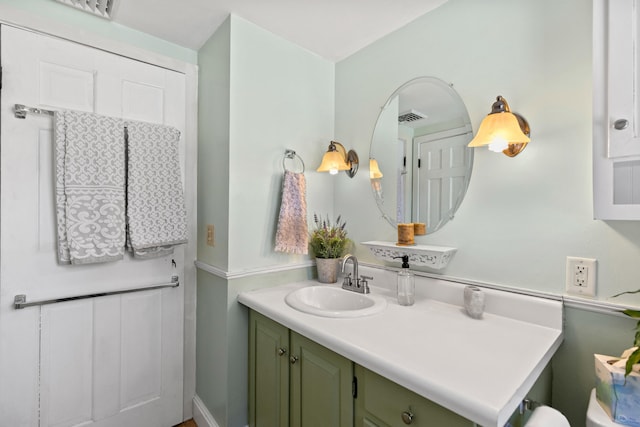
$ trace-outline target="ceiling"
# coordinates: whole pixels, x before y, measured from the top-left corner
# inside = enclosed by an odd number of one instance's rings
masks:
[[[446,2],[448,0],[119,0],[112,21],[145,32],[187,48],[198,50],[230,14],[234,14],[319,55],[335,63]]]

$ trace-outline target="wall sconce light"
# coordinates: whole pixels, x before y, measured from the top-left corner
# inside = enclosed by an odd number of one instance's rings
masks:
[[[337,141],[331,141],[327,151],[324,155],[321,164],[317,169],[318,172],[328,172],[333,175],[336,174],[341,170],[345,171],[350,178],[352,178],[357,174],[359,163],[359,159],[357,153],[353,150],[346,151],[345,147]]]
[[[491,112],[484,118],[476,135],[468,145],[470,147],[478,147],[487,145],[489,150],[496,152],[501,152],[510,157],[514,157],[522,151],[530,141],[530,128],[528,122],[520,115],[511,111],[507,102],[502,96],[498,96],[492,106]]]
[[[378,179],[383,177],[383,175],[379,167],[378,163],[376,159],[370,159],[370,165],[369,169],[370,173],[370,179]]]

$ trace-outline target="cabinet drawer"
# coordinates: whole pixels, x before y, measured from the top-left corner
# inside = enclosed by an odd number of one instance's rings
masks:
[[[407,424],[420,427],[439,427],[443,426],[452,427],[463,426],[468,427],[473,426],[472,422],[410,391],[387,379],[357,365],[356,372],[358,380],[358,391],[357,404],[358,412],[356,426],[402,426]]]

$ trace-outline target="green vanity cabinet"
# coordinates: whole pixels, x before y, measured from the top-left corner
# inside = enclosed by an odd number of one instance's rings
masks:
[[[351,361],[316,343],[251,310],[250,314],[249,373],[249,426],[254,427],[330,427],[349,427],[353,425],[353,399],[352,395],[353,365]]]
[[[400,427],[407,424],[420,427],[473,427],[472,422],[414,393],[391,381],[350,361],[344,357],[260,314],[250,310],[249,375],[249,426],[255,427]]]
[[[472,427],[474,423],[418,395],[379,375],[360,366],[355,365],[355,373],[357,380],[357,397],[355,401],[355,427],[386,427],[410,425],[420,427]]]
[[[251,427],[289,427],[289,329],[253,311],[250,311],[249,376],[249,422]]]
[[[290,415],[291,426],[312,427],[326,427],[330,426],[343,427],[353,426],[353,399],[352,394],[353,372],[353,362],[326,348],[292,331],[291,336],[291,351],[294,363],[292,363],[290,373],[291,378]]]

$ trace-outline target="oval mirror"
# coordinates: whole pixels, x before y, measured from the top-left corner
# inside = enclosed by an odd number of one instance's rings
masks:
[[[370,178],[374,197],[383,217],[395,228],[398,223],[425,223],[427,234],[435,232],[451,220],[463,200],[471,176],[473,161],[473,149],[466,146],[473,137],[469,116],[463,101],[451,85],[435,77],[419,77],[404,84],[393,93],[381,110],[374,129],[370,150]]]

